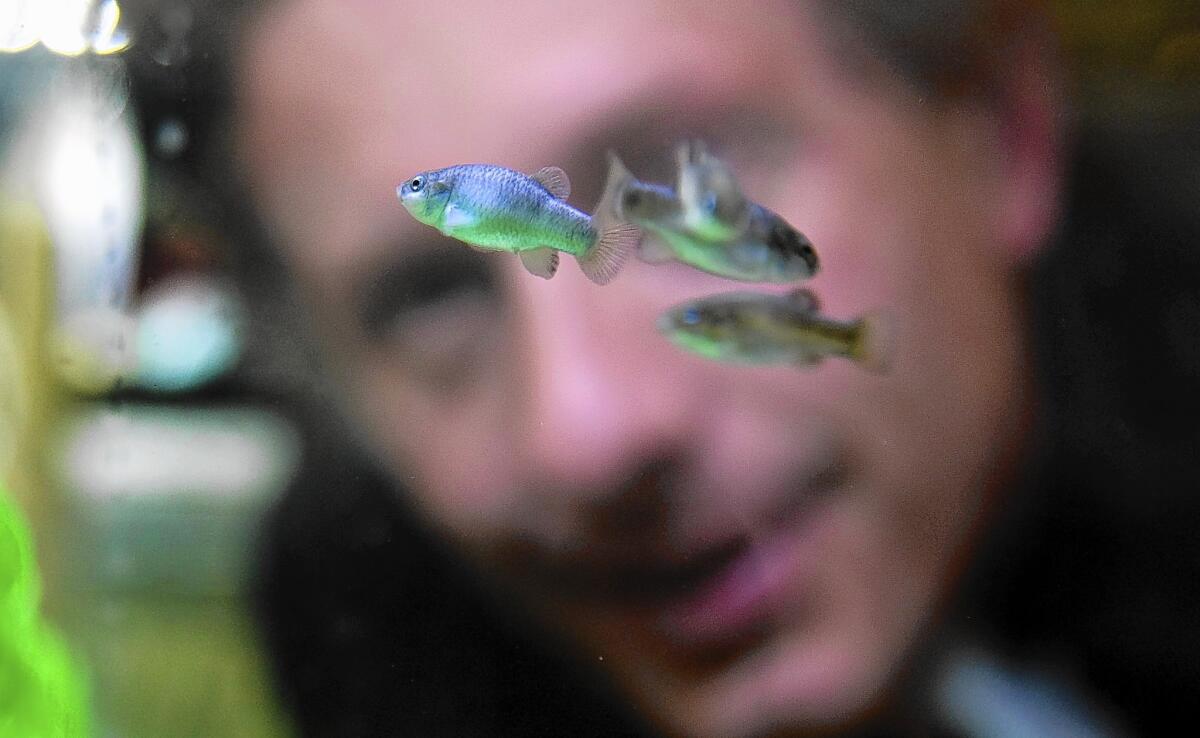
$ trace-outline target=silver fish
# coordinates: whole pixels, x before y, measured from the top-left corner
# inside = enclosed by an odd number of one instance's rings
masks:
[[[416,174],[396,187],[397,197],[413,217],[447,235],[481,249],[508,251],[518,254],[527,271],[549,280],[556,272],[561,251],[575,256],[586,277],[598,284],[608,283],[619,271],[628,252],[633,249],[642,234],[635,226],[607,217],[615,208],[608,203],[615,194],[606,190],[594,218],[564,202],[571,192],[567,174],[557,167],[546,167],[531,176],[500,166],[476,164],[455,166]]]
[[[712,274],[742,281],[784,283],[812,277],[818,269],[818,258],[810,242],[777,214],[742,197],[733,176],[722,162],[706,154],[694,156],[681,148],[676,155],[681,168],[678,188],[637,180],[627,169],[615,153],[609,152],[608,191],[615,191],[616,217],[639,226],[652,238],[644,238],[638,253],[643,262],[656,263],[676,260]]]

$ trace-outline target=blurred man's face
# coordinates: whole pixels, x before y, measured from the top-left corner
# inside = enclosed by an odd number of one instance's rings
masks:
[[[378,4],[359,9],[316,2],[286,3],[264,18],[243,65],[244,142],[258,196],[313,307],[314,325],[362,434],[431,521],[514,601],[579,644],[582,659],[607,672],[661,725],[693,735],[741,735],[843,723],[877,700],[947,587],[1022,417],[1022,360],[1015,266],[997,239],[996,191],[1003,176],[987,119],[933,112],[895,86],[858,78],[828,56],[827,33],[797,5],[660,3]],[[593,286],[568,257],[550,282],[529,275],[513,254],[477,252],[416,222],[395,199],[395,184],[419,171],[461,163],[492,163],[532,172],[545,165],[561,165],[573,179],[571,202],[590,212],[599,196],[605,148],[615,147],[635,174],[662,181],[669,175],[672,143],[699,134],[734,166],[746,192],[809,235],[821,258],[821,272],[809,284],[835,319],[879,311],[887,320],[894,350],[891,373],[877,376],[836,358],[814,369],[729,367],[683,353],[655,332],[655,317],[684,298],[747,287],[675,265],[629,264],[610,286]]]

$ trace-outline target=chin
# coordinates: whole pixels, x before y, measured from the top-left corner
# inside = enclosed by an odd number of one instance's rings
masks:
[[[764,738],[768,736],[795,736],[827,734],[865,721],[882,701],[889,681],[890,671],[881,659],[853,648],[841,648],[834,644],[814,644],[801,642],[774,644],[732,665],[722,673],[695,682],[683,693],[675,695],[660,694],[664,727],[671,733],[702,738]]]

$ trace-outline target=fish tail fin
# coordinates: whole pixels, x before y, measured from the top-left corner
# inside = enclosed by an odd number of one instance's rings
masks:
[[[593,282],[599,285],[607,284],[615,277],[622,267],[630,252],[636,249],[642,238],[642,231],[631,223],[615,222],[602,231],[598,231],[596,240],[578,259],[579,265],[586,276]]]
[[[850,358],[857,362],[866,369],[875,373],[885,373],[890,369],[893,351],[893,336],[891,319],[884,313],[871,313],[859,320],[857,334],[849,353]]]
[[[640,242],[642,234],[640,229],[624,220],[620,206],[621,195],[635,179],[614,151],[608,151],[609,170],[603,194],[592,217],[592,226],[596,233],[596,241],[578,259],[581,269],[590,280],[597,284],[606,284],[613,279],[620,270],[629,254]]]
[[[610,149],[607,153],[608,170],[605,186],[600,200],[593,216],[593,220],[600,219],[610,223],[614,221],[624,221],[625,217],[621,208],[622,196],[626,189],[636,181],[616,152]]]

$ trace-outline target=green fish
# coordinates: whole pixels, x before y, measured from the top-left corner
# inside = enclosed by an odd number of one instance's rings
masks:
[[[890,353],[885,322],[877,314],[848,322],[840,322],[821,317],[816,296],[805,288],[783,295],[742,292],[734,292],[704,297],[677,305],[660,316],[657,322],[658,330],[682,348],[714,360],[753,365],[786,364],[808,368],[821,363],[828,355],[849,358],[875,373],[886,371]]]
[[[397,185],[396,192],[402,204],[417,220],[479,249],[516,252],[529,273],[548,279],[556,273],[560,251],[575,256],[584,274],[596,284],[606,284],[617,275],[628,253],[637,246],[642,232],[635,226],[614,217],[615,209],[610,202],[615,193],[606,190],[594,218],[564,202],[571,190],[567,174],[557,167],[545,167],[532,176],[494,165],[469,164],[422,172]]]
[[[653,237],[642,240],[639,256],[644,262],[659,263],[676,260],[712,274],[741,281],[783,283],[809,278],[819,269],[818,257],[809,240],[773,211],[745,199],[730,171],[720,160],[710,156],[694,142],[677,148],[678,179],[676,188],[635,179],[615,153],[609,152],[608,190],[615,190],[616,217],[637,225]]]

